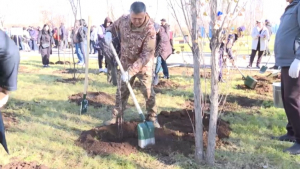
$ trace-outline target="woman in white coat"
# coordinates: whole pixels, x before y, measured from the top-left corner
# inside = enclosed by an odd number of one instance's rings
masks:
[[[247,68],[251,68],[256,54],[258,50],[258,57],[256,66],[259,70],[260,68],[260,64],[262,57],[263,54],[266,49],[268,43],[267,43],[269,38],[269,34],[268,29],[264,26],[263,25],[262,21],[256,21],[256,24],[257,26],[253,28],[252,33],[252,51],[250,59],[250,62]]]

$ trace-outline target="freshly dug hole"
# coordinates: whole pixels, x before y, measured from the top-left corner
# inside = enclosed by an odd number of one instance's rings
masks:
[[[194,137],[192,125],[194,122],[194,113],[191,111],[181,110],[183,111],[167,112],[162,112],[158,116],[158,120],[162,127],[159,129],[155,129],[155,134],[156,144],[141,150],[138,145],[137,124],[140,123],[135,121],[128,122],[124,122],[123,126],[123,138],[120,139],[117,125],[114,125],[98,127],[88,131],[84,131],[76,142],[76,145],[83,147],[87,152],[96,155],[101,155],[116,154],[127,155],[141,151],[154,155],[169,156],[173,152],[184,154],[186,156],[194,153]],[[220,139],[229,137],[230,131],[229,124],[222,120],[218,120],[218,136],[216,142],[217,148],[222,146],[224,142]],[[207,146],[207,142],[209,121],[209,115],[205,114],[203,121],[204,129],[203,140],[204,138],[204,146]]]

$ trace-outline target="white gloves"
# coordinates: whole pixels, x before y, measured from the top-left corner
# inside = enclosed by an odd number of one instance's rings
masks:
[[[111,32],[106,32],[105,34],[105,38],[104,36],[106,44],[110,44],[112,41],[112,36]]]
[[[2,108],[7,102],[9,98],[9,95],[5,95],[4,97],[2,97],[2,94],[4,95],[2,92],[1,94],[0,92],[0,99],[1,97],[0,104],[0,108]]]
[[[131,78],[127,70],[126,72],[124,72],[121,76],[122,81],[126,83],[129,82],[130,78]]]
[[[300,60],[296,59],[294,59],[294,60],[290,67],[289,72],[289,76],[293,78],[297,78],[299,77],[300,65]]]

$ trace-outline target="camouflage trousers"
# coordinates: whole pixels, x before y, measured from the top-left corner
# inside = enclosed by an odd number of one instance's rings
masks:
[[[139,73],[131,78],[129,82],[130,82],[131,86],[133,86],[134,81],[137,77],[141,85],[140,88],[146,102],[146,109],[149,117],[155,117],[156,115],[156,109],[157,111],[155,100],[155,93],[152,85],[153,75],[152,71],[149,71],[149,73]],[[118,76],[118,87],[116,95],[116,103],[115,108],[114,108],[112,113],[113,117],[115,117],[119,115],[122,115],[126,108],[126,107],[130,93],[125,82],[124,82],[119,78],[122,76]]]

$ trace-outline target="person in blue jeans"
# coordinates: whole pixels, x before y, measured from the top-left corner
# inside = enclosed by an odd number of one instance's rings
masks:
[[[82,18],[81,20],[77,20],[75,24],[76,25],[72,34],[73,34],[72,38],[73,42],[75,45],[75,53],[77,54],[78,60],[79,60],[77,64],[81,66],[84,66],[85,64],[85,57],[87,49],[87,41],[86,37],[87,29],[85,23],[85,22]]]
[[[163,69],[164,79],[169,79],[169,73],[166,61],[168,57],[172,54],[172,47],[170,41],[170,36],[169,32],[170,26],[167,24],[165,19],[162,19],[161,21],[161,25],[155,24],[155,28],[157,32],[157,38],[156,47],[155,56],[157,56],[157,61],[155,71],[154,83],[152,84],[157,85],[158,83],[158,79],[159,79],[158,75],[159,71],[161,68]]]

